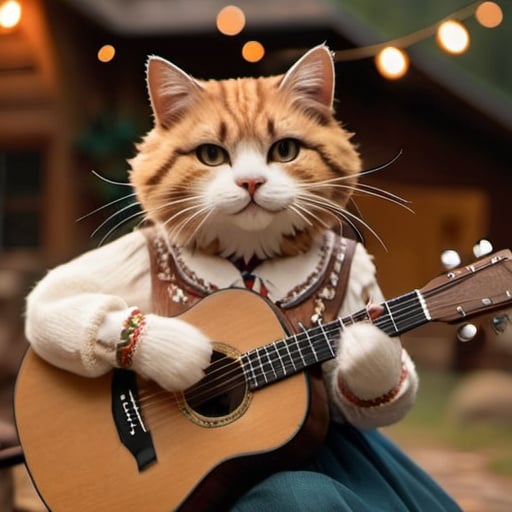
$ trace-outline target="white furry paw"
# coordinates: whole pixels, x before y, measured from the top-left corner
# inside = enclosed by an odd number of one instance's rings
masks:
[[[341,337],[337,355],[338,384],[341,394],[347,397],[354,397],[363,401],[369,401],[383,397],[399,385],[402,373],[402,347],[398,338],[391,338],[375,326],[369,323],[358,323],[346,328]]]
[[[212,352],[212,345],[206,336],[193,326],[179,319],[173,318],[168,318],[150,314],[146,316],[146,323],[136,350],[133,357],[133,369],[143,377],[154,381],[168,391],[184,390],[199,381],[204,375],[204,371],[209,365]]]

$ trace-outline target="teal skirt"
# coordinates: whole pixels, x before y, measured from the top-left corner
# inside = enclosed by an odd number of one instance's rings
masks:
[[[341,425],[332,423],[326,442],[314,458],[305,466],[294,471],[279,472],[267,478],[252,488],[235,503],[232,512],[304,512],[308,511],[335,512],[343,511],[366,512],[461,512],[460,508],[432,479],[389,440],[377,431],[361,431],[349,425]]]

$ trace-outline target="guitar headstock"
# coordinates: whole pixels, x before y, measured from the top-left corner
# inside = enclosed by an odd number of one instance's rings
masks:
[[[471,264],[451,269],[432,280],[420,290],[431,319],[446,322],[458,322],[463,321],[473,316],[497,309],[503,309],[508,305],[512,305],[512,251],[505,249],[482,257]]]

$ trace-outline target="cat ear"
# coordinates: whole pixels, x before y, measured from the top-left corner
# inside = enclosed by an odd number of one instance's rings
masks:
[[[196,97],[201,92],[202,87],[199,83],[175,65],[157,56],[152,56],[148,59],[146,71],[147,85],[153,113],[155,118],[155,122],[165,128],[169,128],[174,123],[181,118],[184,113],[190,106]]]
[[[280,89],[288,89],[300,96],[306,99],[313,99],[331,108],[333,102],[334,94],[335,73],[333,59],[330,51],[327,46],[322,44],[311,49],[291,67],[285,75],[280,84]]]

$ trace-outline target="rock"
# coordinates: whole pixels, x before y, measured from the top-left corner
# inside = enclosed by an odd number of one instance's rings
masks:
[[[457,421],[461,422],[484,423],[490,423],[502,425],[512,425],[512,373],[498,370],[483,370],[472,373],[462,380],[452,397],[449,404],[448,411],[449,415]]]

